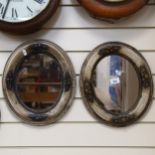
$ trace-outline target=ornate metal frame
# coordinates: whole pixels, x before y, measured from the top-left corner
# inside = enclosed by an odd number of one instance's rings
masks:
[[[48,41],[42,40],[33,40],[25,43],[21,45],[17,48],[15,50],[11,55],[8,60],[4,70],[3,79],[3,88],[4,94],[8,102],[8,104],[11,108],[16,114],[18,116],[26,122],[30,124],[37,125],[45,125],[50,124],[55,122],[63,116],[67,111],[71,105],[75,92],[75,86],[76,86],[74,69],[70,60],[66,53],[58,46],[55,44]],[[27,50],[25,50],[31,46],[34,46],[34,52],[38,53],[40,51],[36,50],[35,52],[35,48],[39,49],[41,48],[45,49],[45,52],[52,56],[56,57],[55,58],[59,63],[62,69],[63,75],[63,86],[61,96],[56,106],[48,111],[43,113],[38,113],[31,111],[27,109],[22,105],[17,97],[15,88],[11,86],[14,84],[14,80],[16,67],[20,64],[22,59],[25,57],[25,53],[23,51],[27,51],[26,55],[32,54],[31,53],[31,51]]]
[[[153,98],[153,82],[151,72],[149,67],[146,61],[142,55],[134,48],[126,44],[118,42],[109,42],[104,44],[103,44],[94,49],[92,53],[89,54],[85,62],[84,63],[81,71],[80,84],[81,93],[85,104],[87,108],[93,116],[102,122],[103,122],[109,125],[116,126],[125,126],[129,125],[133,123],[141,117],[148,108]],[[132,64],[136,71],[139,79],[140,87],[140,91],[138,99],[138,103],[136,107],[127,114],[121,114],[117,116],[114,115],[101,108],[98,101],[96,96],[95,95],[92,82],[92,77],[94,68],[95,68],[99,61],[105,57],[113,54],[115,55],[119,55],[127,59]]]

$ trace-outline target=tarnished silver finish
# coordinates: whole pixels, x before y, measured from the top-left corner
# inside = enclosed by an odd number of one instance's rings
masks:
[[[153,97],[153,82],[152,77],[149,66],[144,58],[137,50],[130,46],[126,44],[118,42],[111,42],[100,45],[91,52],[84,63],[81,71],[80,84],[81,93],[86,106],[88,109],[96,118],[105,123],[114,126],[126,126],[134,122],[142,116],[147,109],[151,102]]]
[[[53,43],[43,40],[34,40],[25,43],[18,47],[11,55],[8,60],[4,70],[3,79],[3,89],[4,93],[9,105],[14,112],[24,121],[30,124],[37,125],[46,125],[54,122],[61,118],[64,115],[71,105],[75,92],[75,86],[76,84],[75,79],[75,75],[73,67],[71,61],[62,49]]]

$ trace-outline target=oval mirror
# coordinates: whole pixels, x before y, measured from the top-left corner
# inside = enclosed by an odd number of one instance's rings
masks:
[[[133,14],[143,7],[147,4],[148,0],[78,0],[78,1],[93,17],[98,19],[110,21],[117,20],[121,18],[123,18],[129,16]]]
[[[100,120],[108,124],[116,126],[125,126],[132,123],[138,119],[146,110],[152,100],[153,96],[153,82],[151,73],[148,65],[146,61],[142,55],[138,51],[132,47],[123,43],[115,42],[110,42],[99,46],[89,55],[84,64],[81,73],[81,80],[80,82],[82,95],[85,103],[90,112]]]
[[[61,48],[54,44],[50,42],[41,40],[36,40],[34,41],[30,41],[25,43],[20,46],[13,52],[8,61],[5,68],[3,78],[3,85],[4,93],[7,99],[10,106],[16,114],[20,117],[25,121],[32,124],[39,125],[43,125],[55,122],[65,113],[70,106],[74,96],[75,88],[75,80],[74,71],[71,63],[68,57]]]

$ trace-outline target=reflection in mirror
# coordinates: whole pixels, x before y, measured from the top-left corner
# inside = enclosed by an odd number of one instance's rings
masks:
[[[139,95],[139,88],[140,86],[138,76],[136,71],[132,64],[126,59],[121,56],[116,55],[112,55],[104,58],[100,60],[95,69],[93,72],[93,80],[94,88],[96,96],[100,102],[101,102],[104,109],[110,113],[117,115],[125,113],[127,113],[132,110],[137,106],[138,102],[137,102]]]
[[[24,58],[22,63],[19,66],[17,70],[16,85],[17,92],[16,93],[17,95],[24,107],[31,111],[40,112],[48,111],[49,110],[55,106],[61,96],[62,90],[62,72],[60,64],[59,64],[55,58],[46,54],[39,53],[37,54],[33,54]]]

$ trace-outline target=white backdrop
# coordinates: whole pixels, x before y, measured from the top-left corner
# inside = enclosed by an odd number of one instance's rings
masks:
[[[0,85],[0,107],[2,115],[2,121],[0,127],[0,154],[11,155],[28,155],[26,154],[41,155],[43,154],[48,155],[72,155],[72,154],[79,155],[95,155],[93,154],[101,155],[105,154],[112,155],[118,155],[122,154],[129,155],[135,155],[139,154],[144,155],[155,155],[155,100],[145,116],[132,126],[125,128],[113,128],[97,122],[87,111],[81,99],[79,89],[77,84],[77,91],[73,104],[71,108],[62,120],[52,125],[44,127],[34,127],[22,123],[9,108],[6,103],[2,92],[2,88]],[[91,50],[101,43],[109,41],[122,41],[131,45],[138,49],[146,58],[151,68],[153,77],[155,77],[155,1],[150,2],[146,7],[134,15],[115,24],[110,24],[92,19],[78,4],[75,0],[63,0],[54,18],[45,25],[42,30],[34,34],[25,36],[15,36],[0,32],[0,80],[1,80],[4,67],[7,60],[11,52],[19,45],[23,42],[33,38],[36,39],[40,38],[43,39],[47,39],[56,43],[64,49],[69,55],[74,65],[77,77],[77,83],[78,82],[81,66],[86,57]]]

